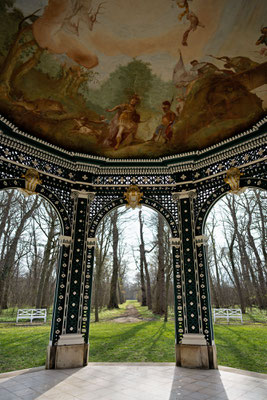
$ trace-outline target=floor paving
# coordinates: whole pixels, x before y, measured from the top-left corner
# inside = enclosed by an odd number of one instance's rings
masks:
[[[76,369],[54,370],[47,370],[40,368],[13,372],[5,374],[0,374],[0,400],[7,400],[91,400],[218,400],[267,400],[267,375],[238,370],[221,366],[218,370],[201,370],[180,368],[170,363],[89,363],[87,367]]]

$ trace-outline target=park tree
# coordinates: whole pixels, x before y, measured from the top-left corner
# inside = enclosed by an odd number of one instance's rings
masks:
[[[165,280],[165,269],[164,246],[164,220],[162,215],[158,213],[157,230],[157,256],[158,262],[155,293],[154,307],[153,309],[155,314],[163,315],[165,312],[166,293]]]
[[[266,253],[265,244],[266,246],[266,192],[254,189],[250,189],[238,196],[229,194],[222,198],[218,204],[211,211],[208,217],[206,227],[206,233],[209,238],[209,242],[207,256],[211,279],[211,285],[213,296],[213,301],[217,307],[229,306],[239,305],[244,313],[247,307],[257,306],[261,309],[267,309],[267,294]]]
[[[0,308],[4,309],[10,306],[19,306],[24,305],[41,307],[46,306],[50,306],[52,302],[56,276],[55,274],[58,256],[58,237],[60,226],[58,218],[56,213],[50,204],[38,196],[34,196],[26,197],[17,190],[1,191],[0,198],[0,252],[1,256],[0,263]]]
[[[108,216],[101,221],[101,222],[98,228],[96,236],[97,240],[95,260],[94,287],[94,302],[95,318],[95,322],[99,322],[99,309],[101,302],[101,296],[103,302],[104,283],[103,281],[105,269],[105,264],[108,260],[108,256],[111,243],[111,220]]]

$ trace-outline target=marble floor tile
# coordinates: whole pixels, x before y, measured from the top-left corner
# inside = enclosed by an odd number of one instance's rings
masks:
[[[8,377],[4,375],[2,379],[0,374],[0,400],[267,400],[267,376],[260,374],[255,374],[223,367],[223,370],[195,370],[176,367],[172,364],[144,363],[128,364],[110,363],[92,363],[83,368],[64,370],[39,370],[35,372],[14,373]]]

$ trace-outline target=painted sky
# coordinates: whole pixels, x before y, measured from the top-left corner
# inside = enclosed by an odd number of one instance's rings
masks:
[[[260,34],[260,25],[266,25],[267,15],[267,2],[263,0],[193,0],[189,2],[190,8],[198,17],[205,28],[199,27],[196,32],[190,33],[187,47],[181,45],[181,38],[189,23],[184,17],[180,22],[177,18],[181,11],[173,0],[106,0],[103,6],[102,12],[98,17],[98,21],[91,32],[85,20],[80,22],[79,31],[79,38],[69,31],[59,35],[57,29],[52,30],[51,37],[44,28],[44,24],[39,24],[38,40],[45,46],[51,46],[51,51],[57,52],[60,46],[63,53],[68,53],[72,58],[73,54],[68,52],[68,45],[72,44],[83,52],[87,52],[96,57],[99,63],[92,68],[100,74],[100,80],[108,76],[119,64],[125,65],[134,57],[138,58],[151,63],[153,71],[166,81],[171,79],[173,69],[178,57],[178,49],[181,49],[185,63],[189,64],[192,59],[211,61],[209,54],[220,56],[226,55],[231,56],[241,55],[255,59],[259,58],[255,43]],[[58,6],[65,10],[62,15],[73,8],[74,0],[17,0],[16,5],[26,15],[47,4],[51,15]],[[100,2],[95,0],[79,0],[85,8],[91,5],[95,9]]]

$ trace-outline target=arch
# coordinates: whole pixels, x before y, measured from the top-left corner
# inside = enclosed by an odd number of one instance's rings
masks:
[[[51,204],[55,210],[59,218],[61,226],[61,230],[62,234],[67,236],[70,235],[70,223],[68,215],[64,206],[60,200],[53,192],[41,185],[37,185],[36,189],[36,193],[37,193]],[[18,179],[13,179],[10,178],[6,179],[0,179],[0,190],[9,189],[25,189],[25,180],[20,178]]]
[[[178,231],[177,224],[174,218],[170,212],[162,205],[157,201],[148,197],[143,197],[141,204],[148,207],[162,215],[168,224],[172,233],[172,238],[178,238]],[[120,197],[104,205],[101,209],[95,216],[92,220],[89,229],[89,238],[95,237],[96,230],[99,224],[104,217],[114,209],[126,204],[125,198]]]
[[[212,207],[225,195],[229,192],[229,184],[225,184],[218,188],[212,193],[210,195],[202,206],[198,214],[195,227],[196,231],[196,235],[204,235],[204,230],[205,224],[209,213]],[[240,178],[240,188],[245,188],[243,187],[250,188],[248,187],[254,188],[258,188],[267,190],[267,180],[262,178]]]

